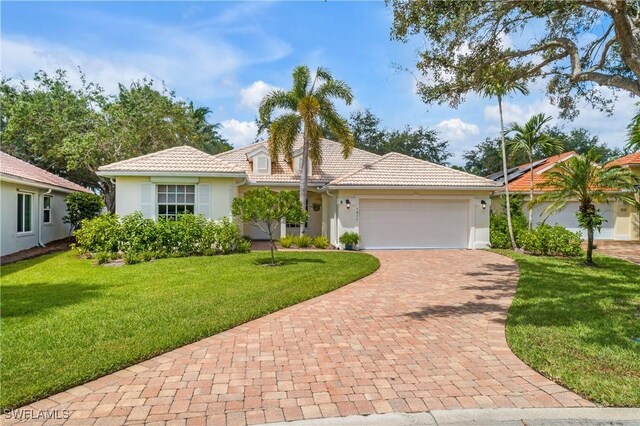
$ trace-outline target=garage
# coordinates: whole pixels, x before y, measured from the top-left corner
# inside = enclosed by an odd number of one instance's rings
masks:
[[[366,249],[434,248],[467,248],[469,235],[469,200],[409,199],[360,199],[359,219],[360,247]]]
[[[586,231],[579,228],[577,219],[575,215],[579,208],[578,202],[569,202],[563,210],[553,214],[545,219],[546,215],[542,213],[548,207],[549,203],[542,203],[534,208],[534,223],[537,224],[544,221],[547,225],[560,225],[573,232],[581,232],[583,239],[586,239]],[[594,239],[603,240],[614,240],[614,234],[615,219],[614,210],[614,205],[604,203],[595,205],[600,210],[600,214],[604,217],[606,221],[603,225],[601,231],[594,233]]]

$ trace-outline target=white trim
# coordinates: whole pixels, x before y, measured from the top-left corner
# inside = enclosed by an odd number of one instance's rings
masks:
[[[321,188],[321,190],[332,189],[356,189],[360,190],[367,189],[396,190],[452,190],[456,191],[460,190],[475,191],[473,190],[482,191],[495,191],[501,188],[501,185],[489,186],[415,186],[405,186],[383,185],[377,185],[373,186],[361,185],[354,186],[346,185],[330,185],[328,184]]]
[[[11,183],[28,185],[32,187],[42,189],[50,189],[65,193],[84,192],[79,190],[74,190],[61,187],[55,185],[47,184],[42,183],[28,179],[16,177],[9,177],[3,174],[0,174],[0,181]]]
[[[42,213],[42,224],[50,226],[53,222],[53,195],[43,194],[42,197],[42,208],[40,209]],[[49,222],[46,222],[44,218],[45,214],[45,199],[49,197],[49,209],[48,207],[49,215]]]
[[[18,231],[16,225],[16,229],[15,229],[17,237],[28,236],[36,235],[34,228],[34,209],[34,204],[35,192],[27,191],[21,189],[17,189],[16,195],[23,195],[22,210],[23,208],[23,228],[25,227],[24,216],[25,211],[24,204],[24,195],[28,195],[31,197],[30,206],[30,222],[28,231]],[[19,217],[17,217],[17,225],[19,225]],[[17,207],[19,207],[19,202],[17,199]],[[38,223],[39,221],[39,214],[38,216]]]
[[[557,161],[548,165],[537,171],[535,171],[535,174],[541,174],[554,167],[559,163],[563,162],[578,155],[577,153],[574,153]],[[527,170],[526,174],[530,174],[530,170]]]
[[[474,200],[475,195],[443,195],[431,194],[427,195],[413,194],[402,195],[400,194],[396,195],[376,194],[358,194],[357,197],[361,199],[424,199],[447,199]],[[478,199],[478,204],[480,201]]]
[[[199,178],[195,177],[178,177],[152,176],[150,178],[150,182],[158,184],[199,184]]]
[[[179,177],[246,177],[246,172],[174,172],[152,171],[116,171],[112,172],[108,171],[99,171],[95,173],[100,176],[107,177],[136,176],[150,176],[148,177],[156,176]]]
[[[267,155],[269,158],[269,149],[263,145],[262,145],[246,153],[246,157],[250,160],[257,155],[263,153]]]

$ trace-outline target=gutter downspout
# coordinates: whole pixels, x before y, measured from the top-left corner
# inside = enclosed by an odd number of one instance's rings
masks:
[[[332,240],[336,242],[335,246],[337,247],[338,240],[337,237],[337,231],[338,225],[337,212],[338,214],[337,203],[334,207],[334,213],[333,217],[334,221],[334,225],[331,229],[331,233],[335,235],[330,235],[330,240]],[[334,199],[336,199],[337,196],[335,194],[331,194],[330,190],[328,188],[323,190],[328,196]],[[335,236],[335,239],[332,238]]]
[[[43,196],[51,194],[52,190],[50,187],[46,192],[42,193],[38,193],[38,214],[36,215],[38,219],[38,245],[41,247],[46,247],[42,240],[42,233],[43,213],[43,209],[40,207],[43,202]]]

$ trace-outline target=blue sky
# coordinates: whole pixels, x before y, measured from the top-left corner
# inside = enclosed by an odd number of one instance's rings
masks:
[[[341,107],[344,114],[368,107],[390,128],[412,125],[422,125],[437,129],[449,141],[456,156],[451,162],[459,164],[462,151],[497,132],[497,109],[492,101],[473,96],[457,110],[442,106],[426,106],[415,93],[415,79],[410,73],[396,71],[395,64],[410,68],[415,63],[418,40],[405,44],[390,39],[391,11],[381,2],[118,2],[109,3],[73,2],[64,3],[50,2],[31,3],[6,1],[1,4],[2,19],[1,40],[1,71],[7,77],[30,79],[36,70],[74,69],[80,65],[90,80],[100,83],[109,91],[114,91],[118,82],[127,83],[147,76],[163,81],[180,96],[212,109],[211,120],[222,124],[222,132],[236,147],[249,143],[255,138],[256,105],[261,96],[273,87],[289,87],[291,69],[298,64],[329,67],[335,77],[345,80],[353,89],[356,101],[351,107]],[[623,146],[626,125],[631,117],[633,100],[623,96],[613,117],[586,107],[575,123],[565,123],[567,127],[585,126],[611,146]],[[540,85],[530,87],[532,95],[508,100],[505,107],[507,121],[521,121],[538,112],[556,115],[556,110],[544,97]]]

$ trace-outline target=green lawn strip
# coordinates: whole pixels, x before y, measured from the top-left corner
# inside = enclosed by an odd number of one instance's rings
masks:
[[[520,278],[515,296],[508,315],[506,330],[507,340],[513,352],[526,363],[544,375],[594,402],[609,406],[640,406],[640,343],[635,343],[632,339],[640,336],[640,266],[626,261],[604,256],[595,257],[598,268],[584,267],[582,258],[556,258],[531,256],[504,250],[494,251],[512,258],[519,264]]]
[[[1,389],[0,404],[2,408],[13,408],[39,399],[262,316],[336,289],[371,273],[379,267],[379,261],[369,254],[329,252],[301,252],[277,253],[283,265],[275,267],[260,265],[269,257],[267,252],[223,256],[164,259],[146,263],[116,267],[96,266],[92,261],[79,258],[75,252],[67,251],[3,266],[0,270],[2,349]]]

